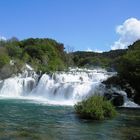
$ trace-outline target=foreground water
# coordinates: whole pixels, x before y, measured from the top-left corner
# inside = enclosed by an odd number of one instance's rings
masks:
[[[7,99],[0,99],[0,139],[9,140],[35,140],[33,139],[42,140],[136,140],[140,139],[140,110],[130,110],[123,109],[119,110],[119,113],[117,117],[111,120],[99,121],[91,121],[83,119],[79,119],[74,112],[74,108],[67,106],[55,106],[44,104],[39,103],[27,100]]]

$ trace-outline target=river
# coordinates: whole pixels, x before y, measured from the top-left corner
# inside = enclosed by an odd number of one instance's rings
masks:
[[[0,99],[0,139],[5,140],[36,140],[34,139],[41,140],[140,140],[140,109],[119,109],[118,112],[119,112],[117,117],[111,120],[99,121],[94,121],[83,119],[81,119],[76,115],[72,106],[62,106],[50,105],[30,100],[16,99]]]

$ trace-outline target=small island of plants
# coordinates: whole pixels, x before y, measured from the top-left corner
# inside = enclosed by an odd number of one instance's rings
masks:
[[[76,111],[76,112],[79,116],[79,117],[88,119],[101,120],[112,118],[116,116],[117,115],[117,111],[116,111],[114,106],[112,105],[110,101],[106,100],[103,96],[99,96],[95,95],[96,96],[92,96],[88,98],[87,99],[77,103],[74,107]]]

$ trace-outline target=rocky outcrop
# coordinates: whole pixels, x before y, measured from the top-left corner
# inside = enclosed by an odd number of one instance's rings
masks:
[[[108,92],[109,93],[105,93],[105,95],[106,97],[111,99],[114,105],[119,106],[124,102],[122,97],[121,96],[123,95],[116,95],[119,93],[115,93],[114,91],[111,91],[112,87],[114,87],[121,90],[121,91],[125,91],[127,94],[127,98],[131,99],[132,100],[136,103],[140,105],[140,94],[139,96],[138,91],[131,86],[129,82],[124,79],[120,78],[118,75],[116,76],[111,77],[105,81],[102,82],[105,86]]]
[[[0,70],[0,80],[2,80],[6,79],[15,75],[19,75],[17,74],[22,73],[26,70],[28,70],[28,71],[30,75],[30,71],[34,71],[33,70],[29,65],[25,64],[9,63],[11,64],[7,64],[3,66]]]
[[[9,64],[6,65],[0,69],[0,78],[1,80],[11,77],[16,71],[14,67]]]
[[[122,95],[118,95],[112,99],[112,104],[115,106],[122,106],[124,103],[124,97]]]
[[[106,99],[111,101],[114,106],[122,106],[124,103],[124,96],[116,92],[115,92],[108,90],[104,95],[104,96]]]

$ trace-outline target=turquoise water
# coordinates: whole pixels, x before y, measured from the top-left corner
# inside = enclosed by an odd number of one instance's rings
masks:
[[[26,100],[6,99],[0,99],[0,139],[5,140],[62,140],[140,140],[140,110],[132,110],[120,109],[117,117],[111,120],[99,121],[95,121],[80,119],[75,115],[73,107],[63,106],[53,106],[45,104],[41,104],[32,102]]]

